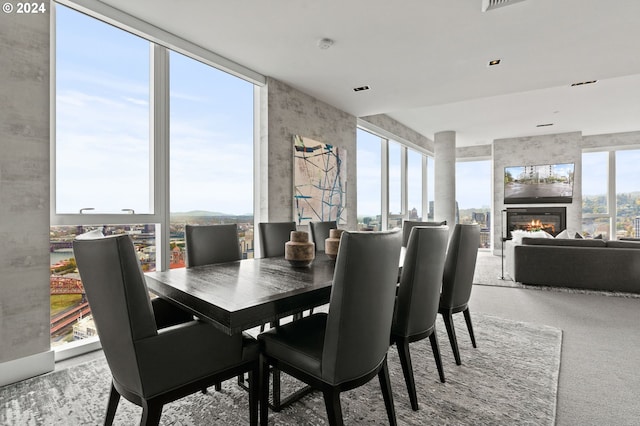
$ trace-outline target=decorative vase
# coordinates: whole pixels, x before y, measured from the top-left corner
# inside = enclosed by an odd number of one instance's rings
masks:
[[[330,258],[335,260],[337,256],[339,247],[340,239],[343,229],[329,229],[329,237],[325,241],[325,252]]]
[[[311,264],[315,257],[315,244],[309,241],[309,233],[302,231],[291,231],[290,236],[290,241],[285,244],[285,259],[289,261],[292,266],[297,267],[306,267]]]

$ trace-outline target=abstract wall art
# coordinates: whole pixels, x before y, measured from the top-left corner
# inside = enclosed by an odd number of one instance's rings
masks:
[[[311,221],[336,221],[338,225],[346,223],[346,191],[347,187],[346,160],[346,150],[335,146],[297,135],[294,135],[294,216],[298,225],[306,224]]]

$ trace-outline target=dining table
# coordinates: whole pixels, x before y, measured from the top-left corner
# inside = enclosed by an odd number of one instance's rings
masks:
[[[328,303],[330,299],[335,260],[320,251],[310,265],[303,267],[294,267],[283,257],[245,259],[237,261],[191,267],[148,272],[144,273],[147,286],[151,292],[191,313],[230,335],[261,325],[275,322],[281,318]],[[401,270],[404,256],[404,246],[398,262]]]
[[[192,313],[199,318],[210,323],[227,334],[232,335],[243,331],[329,302],[335,261],[323,253],[318,253],[310,266],[294,267],[283,257],[248,259],[231,262],[145,273],[145,279],[149,290],[160,297]]]
[[[320,251],[310,265],[302,267],[294,266],[283,257],[257,258],[186,268],[181,268],[148,272],[144,274],[147,287],[151,292],[191,313],[200,319],[208,322],[227,334],[232,335],[268,323],[276,323],[281,318],[329,303],[335,265],[335,260]],[[284,400],[280,399],[279,384],[280,380],[274,377],[274,399],[273,408],[279,410],[308,392],[308,389],[300,390]],[[399,258],[399,268],[403,267],[404,247]]]

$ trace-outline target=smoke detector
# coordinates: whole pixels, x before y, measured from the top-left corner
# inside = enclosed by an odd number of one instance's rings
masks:
[[[325,50],[329,48],[334,44],[334,40],[333,40],[329,38],[323,38],[319,40],[318,40],[317,44],[320,49]]]
[[[518,2],[525,1],[523,0],[482,0],[482,12],[486,12],[497,8],[510,5]]]

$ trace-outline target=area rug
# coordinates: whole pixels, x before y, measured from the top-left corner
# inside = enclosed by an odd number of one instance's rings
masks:
[[[478,347],[472,348],[462,317],[455,317],[462,362],[461,366],[456,367],[442,321],[437,324],[446,380],[440,384],[428,339],[411,344],[411,349],[420,411],[411,410],[395,346],[390,348],[388,359],[397,418],[400,425],[519,425],[554,425],[562,334],[557,328],[502,319],[473,312],[474,326]],[[0,425],[97,425],[102,423],[110,384],[110,374],[105,361],[100,359],[0,388]],[[248,396],[232,379],[224,383],[221,393],[211,390],[205,395],[199,393],[165,405],[161,421],[162,425],[248,425]],[[362,387],[341,394],[345,424],[388,424],[378,381],[374,379]],[[327,425],[324,401],[320,393],[314,392],[278,413],[270,412],[269,423],[275,425]],[[121,398],[114,424],[121,425],[139,424],[141,409]],[[286,392],[301,384],[290,378],[282,383]]]

